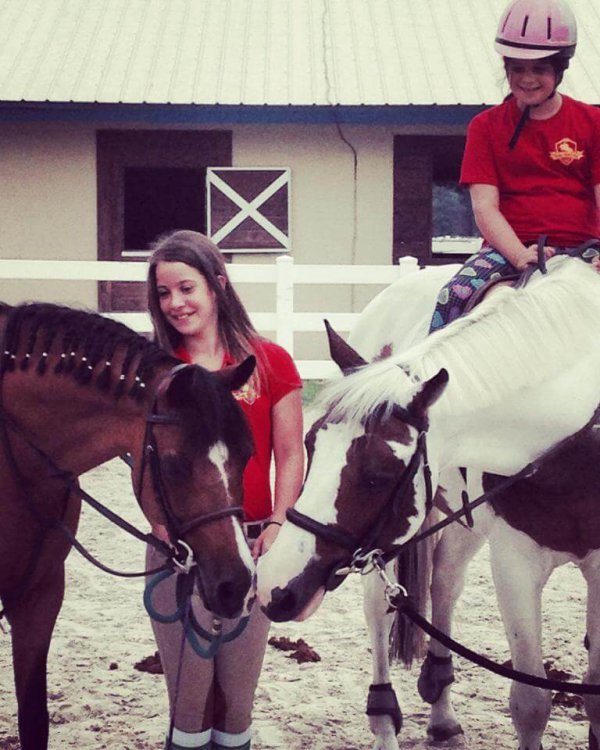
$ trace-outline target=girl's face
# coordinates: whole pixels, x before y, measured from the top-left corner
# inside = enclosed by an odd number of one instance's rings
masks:
[[[523,60],[509,59],[506,64],[506,69],[509,86],[511,91],[521,108],[528,106],[538,106],[547,100],[552,94],[556,85],[556,74],[551,63],[544,60]]]
[[[210,288],[204,276],[196,269],[182,262],[161,262],[156,265],[156,285],[161,310],[167,322],[185,338],[204,335],[208,333],[216,333],[218,322],[218,311],[215,293]]]

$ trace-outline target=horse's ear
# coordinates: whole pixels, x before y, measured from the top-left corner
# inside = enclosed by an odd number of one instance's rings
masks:
[[[344,341],[340,335],[336,333],[327,320],[324,321],[327,334],[331,358],[338,366],[344,375],[348,374],[352,371],[359,367],[368,364],[351,346]]]
[[[256,365],[256,359],[252,354],[238,365],[226,367],[219,371],[214,373],[217,378],[224,385],[232,391],[237,390],[248,381],[254,370]]]
[[[441,368],[438,373],[428,380],[424,382],[422,388],[416,395],[410,405],[409,410],[419,415],[424,416],[432,405],[437,401],[445,389],[449,380],[447,369]]]

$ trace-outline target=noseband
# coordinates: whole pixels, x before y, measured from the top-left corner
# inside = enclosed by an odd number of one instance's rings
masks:
[[[177,543],[182,542],[182,536],[196,528],[229,516],[243,517],[243,510],[241,506],[234,506],[198,515],[182,523],[177,517],[170,503],[166,484],[163,479],[154,431],[154,425],[181,425],[181,420],[176,414],[159,414],[158,409],[158,396],[164,389],[163,384],[170,382],[177,373],[193,365],[182,363],[174,367],[163,377],[156,391],[150,412],[146,417],[146,425],[143,445],[142,462],[139,481],[136,493],[139,502],[141,502],[145,470],[148,463],[154,488],[158,503],[165,517],[167,529],[172,540]]]
[[[342,583],[346,574],[360,567],[361,562],[369,558],[374,550],[378,540],[384,530],[399,516],[406,495],[422,463],[426,490],[426,513],[432,508],[433,494],[430,468],[428,463],[426,439],[428,424],[427,418],[418,416],[399,406],[394,407],[391,415],[417,430],[416,448],[405,470],[401,475],[388,500],[384,505],[382,511],[371,527],[361,539],[343,529],[331,524],[324,524],[292,508],[288,509],[286,514],[289,521],[300,528],[311,533],[316,537],[349,551],[353,555],[346,562],[334,565],[326,584],[326,590],[333,590]]]

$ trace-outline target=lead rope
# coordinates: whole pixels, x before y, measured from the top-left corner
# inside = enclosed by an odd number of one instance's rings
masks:
[[[600,684],[564,682],[540,677],[509,668],[473,651],[438,629],[430,622],[415,611],[405,588],[398,583],[392,582],[385,572],[385,565],[382,560],[375,558],[371,562],[386,585],[385,596],[386,600],[391,607],[409,619],[430,636],[450,650],[477,665],[502,677],[534,687],[580,695],[600,695]]]
[[[184,615],[182,618],[182,628],[175,684],[168,732],[166,750],[172,750],[173,739],[180,688],[181,678],[182,673],[186,639],[186,633],[183,625],[184,617],[188,618],[191,607],[191,596],[186,597]]]

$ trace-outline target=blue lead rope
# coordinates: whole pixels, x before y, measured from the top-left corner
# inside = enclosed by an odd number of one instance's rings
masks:
[[[207,659],[213,658],[222,644],[232,641],[242,633],[248,624],[249,616],[242,617],[231,631],[227,633],[220,632],[215,634],[207,632],[197,620],[192,611],[191,601],[194,579],[194,573],[190,571],[186,573],[179,572],[174,569],[168,569],[160,572],[150,578],[145,588],[143,598],[144,605],[149,616],[154,620],[163,624],[181,623],[186,639],[196,654],[202,658]],[[153,595],[157,586],[174,574],[180,575],[176,585],[176,609],[171,613],[160,612],[153,606]],[[203,644],[200,639],[204,640],[207,645]]]

